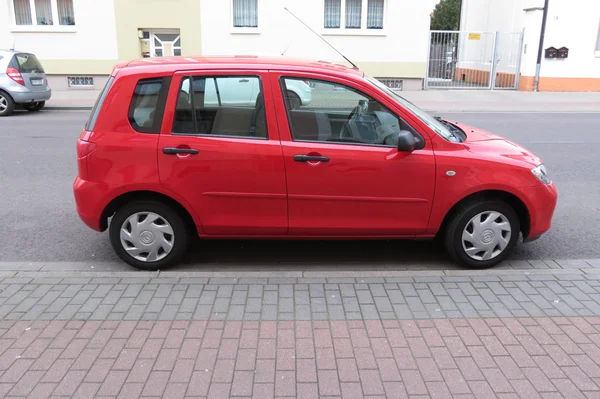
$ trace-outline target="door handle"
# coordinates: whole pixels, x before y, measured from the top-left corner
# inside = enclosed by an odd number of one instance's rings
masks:
[[[330,160],[329,157],[321,156],[299,155],[294,155],[293,159],[297,162],[327,162]]]
[[[166,148],[163,148],[163,153],[168,155],[185,154],[190,154],[194,155],[199,153],[198,149],[188,148],[164,147]]]
[[[239,82],[242,83],[246,83],[250,81],[247,79],[240,79]]]

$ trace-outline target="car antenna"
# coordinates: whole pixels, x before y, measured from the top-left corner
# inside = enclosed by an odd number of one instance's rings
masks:
[[[355,64],[351,61],[338,50],[331,44],[314,30],[298,17],[294,14],[286,7],[283,8],[287,11],[305,26],[316,35],[321,39],[339,54],[347,61],[352,65],[354,69],[359,69],[356,64]]]

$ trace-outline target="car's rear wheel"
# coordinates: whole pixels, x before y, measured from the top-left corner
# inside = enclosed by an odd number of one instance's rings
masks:
[[[475,268],[486,268],[494,266],[506,259],[517,243],[520,231],[520,223],[518,215],[512,207],[501,201],[485,201],[465,204],[456,212],[447,225],[445,236],[445,246],[450,256],[457,262],[463,265]]]
[[[44,108],[45,104],[45,101],[38,101],[40,102],[36,102],[23,104],[23,108],[27,110],[32,112],[39,111]]]
[[[15,104],[11,96],[4,92],[5,91],[0,91],[0,117],[3,116],[8,116],[13,113],[15,106]]]
[[[185,254],[189,241],[189,232],[184,221],[180,215],[170,207],[160,202],[154,201],[137,201],[126,205],[117,211],[111,221],[109,229],[110,240],[114,250],[121,259],[138,269],[154,271],[178,263]]]

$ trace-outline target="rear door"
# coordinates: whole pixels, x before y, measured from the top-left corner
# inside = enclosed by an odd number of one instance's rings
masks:
[[[171,86],[158,148],[158,155],[161,185],[176,193],[190,203],[201,220],[203,233],[215,236],[277,236],[287,234],[287,206],[285,172],[272,100],[270,84],[267,71],[241,72],[237,71],[201,71],[175,74]],[[249,102],[250,91],[245,103],[239,104],[238,96],[254,83],[265,96],[259,96],[257,101]],[[217,91],[217,86],[227,89]]]
[[[47,84],[45,72],[40,62],[34,54],[26,53],[16,53],[11,62],[11,67],[18,69],[22,76],[26,87],[33,91],[43,91],[47,90]]]

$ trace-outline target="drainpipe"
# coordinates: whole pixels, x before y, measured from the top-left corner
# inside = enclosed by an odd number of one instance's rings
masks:
[[[545,34],[546,25],[548,9],[549,0],[545,0],[543,11],[543,16],[540,37],[538,52],[537,59],[536,71],[534,83],[534,92],[538,92],[540,75],[542,55],[543,51],[543,46]]]

